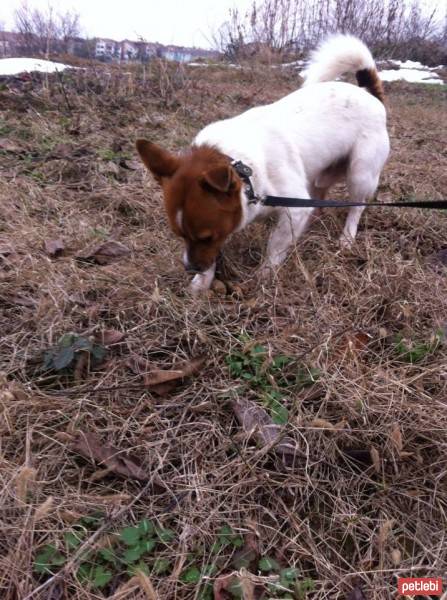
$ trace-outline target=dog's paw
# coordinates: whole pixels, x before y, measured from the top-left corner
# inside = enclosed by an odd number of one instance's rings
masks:
[[[189,287],[189,290],[191,294],[196,296],[204,293],[208,291],[213,283],[214,275],[214,271],[212,272],[206,272],[195,275]]]
[[[345,250],[348,251],[352,249],[354,245],[355,241],[355,239],[350,236],[343,233],[340,237],[339,240],[339,246],[341,250]]]

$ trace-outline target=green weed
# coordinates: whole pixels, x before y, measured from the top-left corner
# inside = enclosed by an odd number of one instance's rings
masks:
[[[162,556],[153,556],[157,553],[162,553],[164,547],[174,541],[175,535],[171,529],[157,528],[149,519],[144,519],[134,526],[127,526],[118,531],[118,542],[112,547],[86,552],[76,572],[76,577],[79,582],[98,589],[104,588],[115,576],[133,576],[138,571],[142,571],[148,574],[152,571],[158,575],[167,574],[172,568],[171,562]],[[70,554],[77,550],[92,531],[97,528],[100,522],[97,518],[87,517],[78,522],[71,530],[63,534],[63,541],[59,548],[53,544],[46,544],[35,557],[34,566],[34,572],[40,575],[51,575],[55,573],[69,560]]]
[[[288,411],[283,402],[286,391],[300,389],[316,382],[319,376],[319,370],[313,369],[296,367],[296,358],[286,355],[280,355],[270,358],[267,348],[263,345],[250,342],[250,338],[243,334],[239,339],[243,346],[242,350],[236,350],[226,357],[226,362],[232,377],[242,380],[243,384],[256,391],[260,400],[265,407],[276,424],[285,424],[288,420]]]

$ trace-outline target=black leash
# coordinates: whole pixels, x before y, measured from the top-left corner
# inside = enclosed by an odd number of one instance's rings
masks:
[[[447,200],[434,201],[430,200],[403,201],[382,203],[378,202],[355,202],[331,200],[321,200],[272,196],[267,195],[259,200],[264,206],[279,207],[309,207],[313,208],[336,207],[359,207],[363,206],[368,207],[374,206],[381,207],[392,207],[411,208],[432,209],[447,210]]]
[[[232,166],[243,181],[245,185],[244,190],[250,204],[260,203],[266,206],[275,207],[306,208],[345,207],[369,207],[373,206],[382,207],[389,207],[412,208],[428,209],[447,210],[447,200],[438,200],[440,201],[426,200],[406,201],[382,203],[378,202],[355,202],[332,200],[321,200],[305,198],[294,198],[274,196],[269,195],[261,197],[255,193],[250,177],[253,173],[252,169],[241,161],[231,160]]]

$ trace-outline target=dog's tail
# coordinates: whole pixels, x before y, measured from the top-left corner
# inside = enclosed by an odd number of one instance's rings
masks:
[[[345,73],[355,73],[358,85],[365,88],[380,101],[384,103],[384,91],[371,52],[363,42],[355,36],[342,34],[336,34],[328,38],[312,53],[310,63],[303,75],[305,79],[304,85],[333,80]]]

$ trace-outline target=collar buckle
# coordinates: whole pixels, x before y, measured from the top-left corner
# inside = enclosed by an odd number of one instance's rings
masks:
[[[250,167],[239,160],[231,160],[231,165],[235,170],[244,183],[244,191],[248,199],[248,205],[253,204],[262,203],[263,199],[255,193],[250,177],[253,175],[253,171]]]

